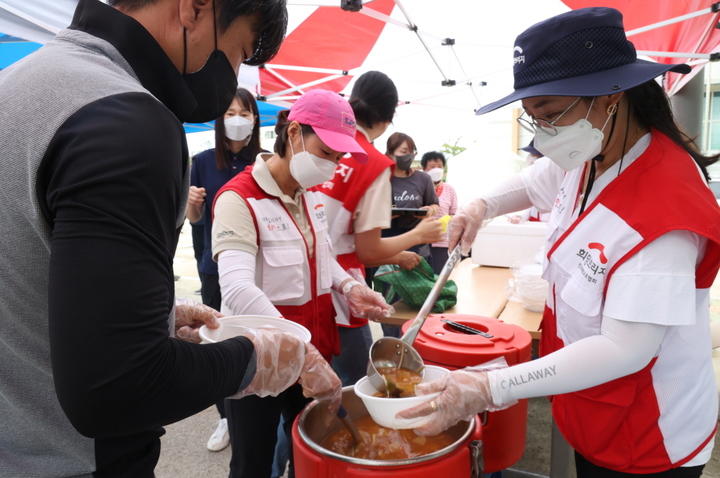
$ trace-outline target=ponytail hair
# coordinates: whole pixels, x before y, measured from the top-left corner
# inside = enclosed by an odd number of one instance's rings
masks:
[[[276,135],[276,139],[274,145],[274,152],[283,157],[285,156],[287,149],[287,145],[289,141],[288,132],[288,128],[291,122],[288,120],[289,110],[282,110],[278,112],[277,119],[274,130]],[[304,124],[300,124],[303,136],[314,135],[315,133],[312,127]]]
[[[693,139],[680,129],[675,121],[672,111],[670,102],[663,88],[656,81],[652,80],[625,91],[631,112],[645,128],[654,128],[668,137],[675,143],[686,151],[698,165],[702,171],[707,182],[711,181],[706,167],[720,160],[720,154],[709,156],[702,155]]]
[[[357,123],[364,127],[371,128],[378,122],[392,121],[398,102],[398,94],[396,86],[386,74],[378,71],[369,71],[360,76],[355,83],[348,101],[353,109]]]

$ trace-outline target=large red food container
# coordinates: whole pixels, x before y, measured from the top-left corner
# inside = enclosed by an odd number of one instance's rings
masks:
[[[391,478],[413,478],[446,477],[479,478],[483,476],[482,457],[482,429],[477,418],[469,422],[460,422],[446,431],[456,440],[451,446],[430,455],[403,460],[377,460],[359,459],[340,455],[323,448],[320,444],[334,431],[344,425],[334,415],[327,424],[327,408],[324,404],[314,401],[305,408],[294,422],[292,430],[292,440],[295,474],[296,478]],[[342,404],[351,418],[355,419],[368,414],[362,400],[355,395],[353,387],[344,387]]]
[[[496,358],[504,357],[510,366],[530,360],[532,339],[527,331],[518,326],[505,323],[497,319],[471,315],[451,314],[428,315],[413,345],[426,363],[447,368],[451,370],[481,364]],[[527,400],[520,400],[517,404],[507,409],[480,415],[483,422],[483,432],[484,442],[483,455],[486,473],[500,471],[513,465],[522,457],[526,440]],[[493,336],[489,338],[480,335],[471,335],[455,330],[441,320],[450,320],[479,330]],[[403,332],[408,329],[412,320],[403,325]]]

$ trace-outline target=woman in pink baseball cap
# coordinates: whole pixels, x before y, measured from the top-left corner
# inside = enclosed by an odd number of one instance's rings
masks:
[[[221,312],[227,315],[256,315],[282,317],[305,326],[312,334],[311,342],[328,362],[340,351],[331,290],[339,291],[357,316],[376,320],[388,313],[389,307],[381,296],[354,279],[333,259],[323,195],[314,187],[333,178],[338,161],[348,152],[367,161],[367,156],[355,139],[356,131],[355,117],[349,103],[337,94],[326,90],[312,90],[298,99],[289,112],[280,112],[275,129],[277,136],[273,154],[260,153],[253,165],[227,183],[218,194],[213,208],[212,257],[217,260],[222,298]],[[308,402],[299,385],[294,385],[276,397],[250,397],[225,402],[233,454],[230,466],[230,476],[270,477],[279,420],[282,415],[288,436],[294,418]],[[338,394],[340,381],[334,373],[328,373],[327,381],[338,383]],[[291,460],[290,477],[294,473]]]

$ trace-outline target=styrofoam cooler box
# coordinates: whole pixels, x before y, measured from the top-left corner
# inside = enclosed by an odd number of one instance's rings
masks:
[[[474,242],[471,255],[473,263],[481,265],[501,267],[509,267],[519,260],[532,259],[544,245],[547,227],[547,223],[531,221],[515,224],[508,222],[506,218],[500,217],[495,219],[479,231]]]

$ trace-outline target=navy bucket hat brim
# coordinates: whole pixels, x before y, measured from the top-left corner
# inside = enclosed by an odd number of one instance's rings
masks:
[[[570,11],[533,25],[516,38],[514,52],[514,65],[515,91],[501,99],[477,109],[476,114],[480,115],[522,99],[540,96],[578,96],[591,97],[608,95],[624,91],[647,82],[669,71],[688,74],[692,68],[684,64],[665,64],[637,59],[635,48],[626,38],[622,22],[622,15],[618,10],[604,7],[592,7]]]

